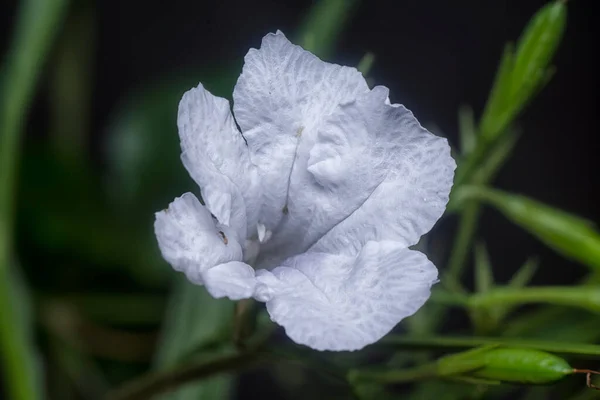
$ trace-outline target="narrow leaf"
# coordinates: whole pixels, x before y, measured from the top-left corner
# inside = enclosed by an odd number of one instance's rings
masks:
[[[475,283],[476,291],[480,293],[484,293],[490,290],[494,285],[494,281],[492,268],[488,253],[484,243],[479,241],[475,247]]]
[[[474,116],[472,108],[466,105],[464,105],[459,108],[458,116],[459,128],[460,141],[461,147],[461,155],[465,156],[472,152],[475,147],[476,143],[476,132]]]
[[[509,95],[511,84],[512,72],[514,64],[514,47],[509,42],[505,47],[497,73],[487,102],[479,126],[482,136],[488,139],[496,136],[498,132],[502,131],[504,127],[497,123],[499,116],[503,114],[507,104],[510,100]]]
[[[539,266],[539,261],[537,257],[530,257],[517,271],[511,278],[509,282],[509,286],[513,288],[519,288],[524,287],[529,284],[531,280],[537,271]]]
[[[331,54],[338,38],[341,32],[349,21],[358,4],[358,0],[322,0],[315,3],[308,14],[298,36],[298,42],[302,47],[316,55],[323,58],[328,58]]]
[[[532,82],[541,83],[541,76],[537,75],[540,71],[545,72],[559,44],[563,34],[566,23],[566,6],[565,1],[556,0],[547,4],[538,11],[532,18],[518,42],[512,75],[512,85],[511,90],[513,94],[518,92],[524,83]]]
[[[3,65],[0,74],[0,286],[0,354],[7,397],[22,400],[34,400],[42,397],[39,366],[35,362],[34,346],[31,331],[33,324],[20,309],[27,303],[28,297],[24,289],[20,290],[18,279],[13,275],[19,273],[8,269],[11,262],[13,220],[14,214],[16,170],[19,156],[22,130],[38,78],[48,52],[66,11],[68,2],[64,0],[29,0],[21,2],[13,39],[8,53],[2,60]]]
[[[600,270],[600,234],[590,222],[581,218],[523,196],[516,195],[481,187],[469,187],[463,189],[458,197],[475,198],[484,201],[500,210],[505,216],[535,236],[551,248],[567,257],[578,261],[597,271]]]
[[[367,76],[374,62],[375,58],[374,54],[370,52],[367,52],[362,58],[359,62],[357,69],[362,73],[364,77],[368,77]]]
[[[36,352],[34,325],[31,296],[16,267],[5,270],[0,269],[0,338],[2,345],[1,353],[7,388],[8,397],[21,400],[40,399],[44,397],[44,384],[42,376],[42,364]]]

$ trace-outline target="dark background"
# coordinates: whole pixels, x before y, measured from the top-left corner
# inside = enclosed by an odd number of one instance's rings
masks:
[[[434,124],[458,148],[457,111],[461,104],[470,104],[479,117],[487,98],[505,42],[516,40],[529,19],[547,1],[541,0],[447,0],[364,1],[359,6],[338,42],[335,54],[326,61],[355,66],[367,50],[376,56],[370,75],[375,83],[390,87],[392,102],[405,104],[424,125]],[[175,79],[182,73],[206,68],[241,71],[243,57],[250,47],[258,47],[264,34],[280,29],[292,39],[313,1],[226,1],[160,0],[132,1],[98,0],[95,5],[92,51],[91,141],[88,155],[100,175],[106,167],[105,135],[113,114],[128,94],[158,80]],[[600,147],[597,140],[598,76],[595,60],[599,25],[594,0],[574,0],[569,2],[566,32],[555,59],[557,74],[519,118],[523,134],[509,162],[497,177],[496,187],[523,194],[596,222],[600,221],[600,195],[595,189],[599,182],[597,157]],[[533,283],[542,284],[568,284],[584,274],[585,268],[558,255],[492,210],[486,210],[479,231],[489,247],[497,280],[504,281],[531,255],[540,255],[541,268]],[[48,122],[48,71],[44,73],[27,124],[29,137],[45,136],[44,127]],[[0,50],[4,54],[17,5],[17,1],[7,1],[0,9]],[[451,234],[454,223],[451,219],[437,228]],[[75,1],[72,7],[75,11],[81,4]]]
[[[516,40],[529,19],[546,2],[542,0],[463,0],[459,1],[410,0],[406,1],[363,1],[339,41],[333,62],[355,66],[366,51],[374,52],[376,59],[370,75],[376,83],[390,87],[392,101],[405,104],[424,123],[434,123],[457,146],[457,110],[462,103],[471,105],[478,116],[483,108],[505,43]],[[265,33],[280,29],[291,37],[311,5],[312,1],[191,1],[187,0],[105,1],[97,3],[97,43],[93,105],[94,131],[99,136],[109,114],[123,95],[141,85],[182,69],[219,64],[241,68],[242,58],[250,47],[258,47]],[[499,188],[521,193],[595,221],[600,221],[600,196],[593,189],[599,183],[596,157],[600,149],[597,139],[598,78],[595,55],[599,25],[593,0],[576,0],[569,3],[566,33],[555,59],[557,74],[519,119],[524,133],[511,160],[497,178]],[[542,262],[540,280],[547,284],[568,283],[584,269],[557,256],[533,238],[494,212],[486,212],[483,222],[483,235],[488,243],[499,280],[506,279],[528,255],[539,254]]]
[[[423,124],[434,124],[457,147],[457,109],[462,104],[470,104],[478,116],[483,108],[505,43],[516,40],[529,19],[546,1],[542,0],[472,0],[450,1],[421,0],[385,1],[362,1],[338,42],[336,53],[329,61],[355,66],[366,51],[371,51],[377,57],[370,74],[375,83],[390,87],[392,101],[405,104]],[[104,134],[111,115],[125,95],[154,81],[198,68],[241,70],[243,57],[250,47],[259,47],[262,36],[279,28],[292,38],[313,2],[296,0],[290,1],[217,1],[163,0],[129,1],[105,0],[96,2],[92,65],[91,156],[102,169]],[[568,18],[565,36],[555,58],[556,75],[518,120],[524,133],[511,159],[496,180],[497,187],[524,194],[597,222],[600,218],[600,195],[593,189],[598,183],[596,156],[600,149],[597,139],[598,74],[595,61],[598,31],[595,0],[574,0],[568,4]],[[539,254],[543,265],[539,279],[545,283],[569,283],[582,272],[583,268],[557,256],[537,241],[493,212],[485,212],[482,231],[495,262],[498,279],[506,279],[528,255]],[[30,116],[30,133],[41,134],[47,111],[44,95],[48,83],[42,84]],[[2,7],[0,38],[4,54],[18,2],[10,1]],[[93,3],[73,1],[70,9],[75,10]]]

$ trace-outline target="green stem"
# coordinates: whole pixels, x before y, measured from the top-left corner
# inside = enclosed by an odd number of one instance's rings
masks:
[[[498,337],[499,338],[487,337],[466,337],[432,336],[428,337],[420,336],[411,336],[389,335],[380,340],[377,345],[384,345],[410,349],[452,349],[469,348],[482,346],[497,345],[514,348],[525,348],[551,352],[555,353],[591,356],[600,356],[600,345],[584,344],[528,339],[517,339]]]
[[[480,204],[475,201],[465,202],[465,207],[461,214],[458,231],[455,239],[445,275],[441,281],[451,290],[455,292],[461,293],[465,292],[460,283],[461,277],[476,229],[480,210]]]
[[[579,287],[575,286],[571,287],[539,287],[517,288],[501,288],[492,290],[488,292],[474,295],[470,298],[469,303],[471,306],[482,307],[486,307],[498,305],[510,306],[531,303],[544,303],[548,304],[583,308],[596,313],[600,313],[600,286],[591,286]]]
[[[8,397],[23,400],[37,398],[35,380],[35,366],[30,365],[28,337],[21,331],[12,298],[8,287],[10,254],[12,243],[12,229],[14,214],[16,172],[20,150],[21,134],[25,118],[43,61],[62,18],[66,10],[67,0],[29,0],[22,3],[15,29],[12,43],[0,76],[0,262],[0,345]]]

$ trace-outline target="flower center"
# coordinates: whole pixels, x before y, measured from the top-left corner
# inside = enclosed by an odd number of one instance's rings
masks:
[[[272,231],[268,230],[264,224],[258,223],[257,228],[256,236],[253,236],[249,239],[245,240],[244,247],[244,261],[250,265],[254,264],[259,254],[261,245],[267,242],[272,236]]]

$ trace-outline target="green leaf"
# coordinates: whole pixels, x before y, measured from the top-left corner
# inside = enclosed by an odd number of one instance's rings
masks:
[[[163,325],[163,331],[155,361],[155,368],[161,370],[167,370],[179,364],[191,354],[201,348],[213,348],[213,353],[224,354],[228,351],[228,347],[225,343],[231,338],[231,325],[234,309],[234,303],[226,299],[215,299],[210,296],[205,288],[194,285],[187,281],[184,276],[178,276],[174,288]],[[232,391],[234,383],[233,377],[229,375],[220,375],[187,386],[173,393],[161,397],[169,400],[224,399],[228,397]]]
[[[509,100],[509,93],[511,86],[512,73],[514,65],[514,49],[513,45],[509,43],[505,47],[495,79],[479,125],[481,132],[489,132],[481,135],[485,137],[495,137],[504,127],[502,123],[498,120],[503,116],[506,105]]]
[[[523,92],[523,87],[534,87],[543,82],[546,70],[561,40],[566,24],[566,1],[556,0],[547,4],[538,11],[531,20],[518,42],[512,74],[511,96],[515,99],[519,96],[527,97],[529,93]]]
[[[6,394],[15,399],[40,399],[44,397],[44,392],[42,374],[42,365],[37,353],[34,337],[34,329],[35,323],[33,319],[31,295],[16,267],[7,269],[0,269],[0,338],[3,346],[2,353],[3,368],[6,379],[5,383],[8,390]]]
[[[497,347],[497,345],[493,344],[475,348],[459,353],[457,353],[444,356],[437,360],[437,371],[439,375],[444,376],[461,375],[484,367],[486,363],[482,356],[486,354],[489,351]]]
[[[31,331],[32,322],[28,320],[26,312],[18,308],[27,303],[28,298],[14,274],[8,267],[11,262],[12,236],[15,197],[15,184],[22,129],[24,124],[41,68],[66,11],[67,0],[29,0],[21,3],[15,26],[14,37],[8,53],[3,59],[3,65],[0,74],[0,282],[0,353],[7,397],[22,400],[42,399],[41,383],[39,378],[40,366],[35,364],[34,347]]]
[[[16,169],[20,152],[20,136],[43,62],[66,11],[68,0],[29,0],[22,2],[16,22],[13,40],[9,51],[3,59],[3,64],[0,73],[0,269],[8,267],[9,253],[11,245],[9,232],[12,227],[14,210],[14,184],[16,176]]]
[[[525,29],[517,44],[517,48],[513,53],[510,47],[506,48],[497,78],[480,124],[480,129],[482,136],[486,141],[490,142],[497,138],[531,99],[546,84],[551,73],[549,67],[552,58],[562,38],[566,22],[566,6],[563,1],[558,0],[547,4],[534,15]]]
[[[497,140],[501,139],[519,113],[548,82],[554,71],[549,64],[561,40],[566,20],[566,7],[563,1],[558,0],[548,4],[535,14],[527,26],[514,51],[511,45],[506,46],[495,81],[479,124],[479,136],[476,147],[459,166],[456,172],[455,186],[459,186],[469,181],[488,157],[491,148]]]
[[[511,348],[503,347],[487,351],[480,355],[472,358],[475,360],[480,358],[485,366],[468,374],[469,376],[496,381],[518,383],[541,384],[551,383],[561,379],[573,373],[573,368],[562,358],[553,354],[535,349],[521,348]]]
[[[311,9],[306,17],[297,37],[300,45],[307,50],[322,58],[326,58],[330,57],[340,33],[349,21],[358,4],[358,0],[319,0]]]
[[[527,259],[527,260],[511,278],[508,285],[513,288],[519,288],[524,287],[529,284],[531,280],[537,271],[539,267],[539,261],[537,257],[531,257]]]
[[[600,233],[586,220],[523,196],[516,195],[482,187],[467,187],[460,191],[459,197],[481,200],[497,208],[508,218],[535,236],[551,248],[567,257],[578,261],[597,271],[600,270]]]

